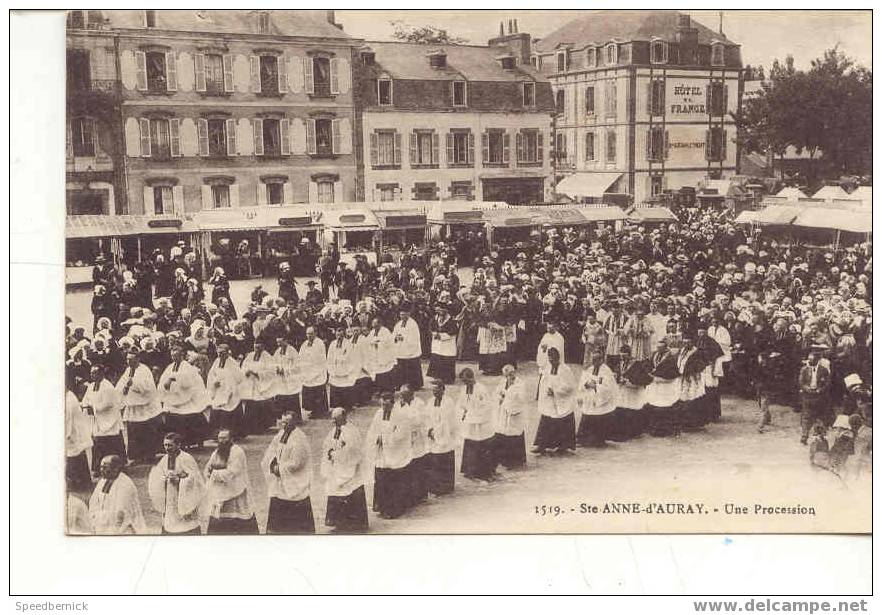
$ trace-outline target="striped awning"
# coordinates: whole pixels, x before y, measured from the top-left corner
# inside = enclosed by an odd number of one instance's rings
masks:
[[[74,239],[132,236],[136,235],[149,234],[192,233],[198,229],[192,221],[171,215],[146,216],[138,215],[69,215],[66,219],[66,238]]]

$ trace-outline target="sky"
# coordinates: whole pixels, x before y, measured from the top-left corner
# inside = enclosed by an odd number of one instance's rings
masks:
[[[769,66],[776,57],[782,59],[789,54],[793,55],[797,67],[807,68],[811,60],[821,56],[825,50],[838,44],[840,49],[864,66],[872,67],[872,20],[870,11],[823,11],[819,10],[791,11],[728,10],[723,12],[723,30],[728,38],[741,45],[744,64]],[[350,35],[371,40],[389,40],[394,28],[389,22],[399,20],[413,26],[430,25],[446,29],[450,34],[467,39],[470,43],[483,44],[498,34],[500,21],[517,18],[520,31],[540,38],[587,11],[467,10],[432,11],[380,10],[362,11],[337,9],[336,18]],[[687,10],[693,19],[714,30],[719,28],[719,11]]]

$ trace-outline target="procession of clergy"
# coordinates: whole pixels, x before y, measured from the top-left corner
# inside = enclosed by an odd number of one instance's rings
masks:
[[[565,340],[552,324],[539,342],[536,358],[538,378],[523,379],[512,364],[505,365],[495,391],[478,382],[471,367],[460,370],[461,390],[451,395],[444,389],[448,374],[432,380],[432,395],[425,403],[413,395],[423,386],[419,327],[404,306],[392,332],[378,324],[365,339],[374,367],[382,363],[387,369],[373,372],[368,383],[357,382],[353,361],[342,336],[327,348],[311,327],[299,351],[282,340],[274,355],[264,350],[259,340],[239,365],[223,343],[204,383],[197,369],[185,360],[181,345],[171,346],[171,361],[157,382],[135,348],[128,351],[126,370],[115,384],[104,378],[101,366],[93,366],[82,401],[74,394],[70,369],[66,405],[68,480],[82,479],[93,468],[98,479],[87,508],[71,500],[70,529],[105,534],[147,532],[135,484],[123,471],[127,460],[155,461],[151,440],[164,425],[163,455],[149,472],[148,489],[152,505],[161,516],[163,534],[199,534],[207,517],[207,533],[258,533],[244,451],[235,441],[244,436],[277,430],[260,461],[269,496],[266,533],[314,533],[311,493],[314,454],[319,454],[327,506],[325,524],[339,531],[360,532],[369,527],[365,484],[373,484],[373,510],[384,518],[396,518],[431,495],[440,496],[455,489],[455,448],[462,446],[460,472],[469,479],[492,481],[500,467],[513,470],[527,466],[526,421],[539,418],[532,454],[562,454],[580,445],[601,447],[607,440],[622,441],[649,432],[661,436],[699,428],[721,416],[717,382],[729,357],[721,344],[703,328],[696,340],[685,337],[676,352],[668,349],[665,339],[659,339],[649,360],[632,360],[626,328],[604,348],[596,348],[583,372],[562,362]],[[365,437],[347,419],[349,403],[364,383],[376,391],[381,405]],[[434,332],[429,374],[454,370],[454,333]],[[320,451],[313,451],[300,426],[303,420],[326,417],[330,397],[332,425]],[[217,428],[217,446],[202,469],[186,449],[200,446],[206,415]]]

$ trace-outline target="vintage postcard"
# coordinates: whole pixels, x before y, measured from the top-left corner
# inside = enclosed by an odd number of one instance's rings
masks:
[[[871,11],[385,11],[275,10],[69,10],[66,31],[66,313],[64,417],[65,528],[68,535],[656,533],[871,533],[872,510],[872,68]]]

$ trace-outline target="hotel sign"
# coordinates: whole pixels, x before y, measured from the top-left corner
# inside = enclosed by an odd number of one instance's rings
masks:
[[[675,116],[687,116],[706,115],[706,92],[705,85],[697,85],[695,80],[678,81],[669,79],[667,83],[667,97],[669,114]]]

